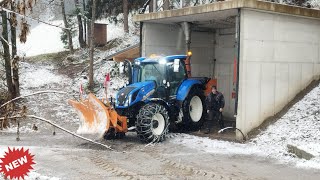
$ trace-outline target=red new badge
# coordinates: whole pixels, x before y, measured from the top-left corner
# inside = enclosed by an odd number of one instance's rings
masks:
[[[22,147],[21,149],[17,149],[13,148],[13,149],[8,148],[8,152],[5,152],[5,155],[1,158],[0,159],[0,173],[3,173],[6,178],[15,179],[20,179],[20,178],[24,179],[25,176],[33,169],[32,165],[36,163],[33,160],[34,155],[30,154],[28,149],[26,150],[25,151]]]

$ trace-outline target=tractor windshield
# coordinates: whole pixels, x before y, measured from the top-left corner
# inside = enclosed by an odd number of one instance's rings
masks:
[[[140,66],[139,80],[140,82],[147,81],[155,81],[159,87],[160,86],[163,85],[163,80],[165,80],[166,76],[166,68],[165,64],[151,63],[142,63]]]

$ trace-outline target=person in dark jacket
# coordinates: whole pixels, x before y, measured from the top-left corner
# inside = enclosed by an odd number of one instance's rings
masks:
[[[225,102],[223,94],[218,91],[216,86],[212,86],[212,90],[206,98],[206,109],[208,114],[207,125],[205,133],[210,133],[210,131],[213,125],[214,121],[218,121],[220,128],[225,128],[223,119],[222,115],[223,109],[225,105]]]

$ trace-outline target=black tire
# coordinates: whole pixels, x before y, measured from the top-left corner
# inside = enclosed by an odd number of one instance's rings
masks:
[[[139,110],[139,114],[137,115],[136,126],[136,131],[140,140],[144,142],[150,143],[151,142],[159,142],[164,141],[168,132],[169,126],[169,121],[168,110],[162,105],[155,103],[150,103],[145,105]]]
[[[192,130],[199,129],[203,124],[205,117],[205,98],[203,90],[199,89],[201,88],[194,87],[196,88],[192,88],[183,103],[183,124],[186,129]],[[192,111],[196,110],[200,112],[191,114],[193,113],[192,112]],[[192,106],[196,105],[198,106],[194,107]],[[199,107],[199,105],[201,106],[203,107]],[[201,104],[200,102],[201,99]],[[192,101],[192,105],[191,103]]]

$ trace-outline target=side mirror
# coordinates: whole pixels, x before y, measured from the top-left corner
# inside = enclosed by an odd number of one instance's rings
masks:
[[[174,72],[179,72],[180,60],[178,59],[174,59],[174,65],[173,69],[174,67]]]

